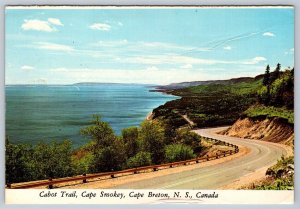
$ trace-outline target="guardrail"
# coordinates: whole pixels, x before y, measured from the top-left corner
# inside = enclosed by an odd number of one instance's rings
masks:
[[[54,179],[50,178],[48,180],[44,180],[36,182],[19,183],[13,184],[7,184],[6,187],[10,189],[22,189],[38,187],[44,186],[48,186],[49,190],[53,188],[53,185],[75,181],[81,181],[86,184],[88,179],[93,179],[101,177],[109,177],[114,178],[118,175],[123,174],[137,174],[138,172],[151,170],[153,171],[157,171],[164,168],[171,168],[180,165],[187,165],[193,163],[198,163],[212,160],[217,159],[231,155],[239,152],[239,147],[236,145],[228,143],[223,141],[205,137],[202,137],[217,143],[225,145],[223,146],[228,146],[234,148],[234,150],[220,151],[214,155],[208,156],[210,155],[203,156],[188,160],[175,162],[156,165],[146,166],[128,169],[119,171],[107,172],[91,174],[84,174],[80,176],[67,177],[63,178]]]

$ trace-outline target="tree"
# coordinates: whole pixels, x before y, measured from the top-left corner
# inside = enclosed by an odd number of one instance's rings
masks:
[[[137,153],[139,148],[138,139],[138,128],[136,127],[130,127],[122,130],[122,137],[125,147],[125,151],[128,158],[133,157]]]
[[[194,155],[193,150],[190,146],[183,144],[169,144],[171,145],[167,145],[165,149],[165,157],[167,162],[174,162],[178,161],[187,160],[195,157],[195,153]]]
[[[100,172],[113,171],[122,169],[122,167],[124,163],[124,158],[125,160],[123,153],[125,153],[121,151],[122,149],[117,142],[118,141],[112,141],[112,145],[110,146],[100,148],[95,152],[94,153],[94,157],[92,160],[91,166],[89,170],[92,172]]]
[[[268,87],[264,86],[262,86],[259,90],[258,88],[257,95],[258,99],[260,103],[262,103],[266,105],[268,103],[269,99],[268,100],[269,96],[268,96],[269,94]]]
[[[27,162],[32,174],[32,179],[39,179],[56,178],[69,176],[73,175],[72,158],[71,160],[72,150],[72,144],[70,140],[65,140],[61,143],[55,142],[51,142],[53,143],[48,144],[41,142],[33,147],[31,155],[31,159]]]
[[[5,171],[6,169],[5,175],[6,179],[6,183],[12,183],[26,181],[31,180],[30,178],[29,180],[30,174],[30,170],[28,170],[27,163],[29,159],[30,155],[29,154],[30,147],[28,145],[20,144],[13,144],[9,142],[8,138],[6,138],[6,142],[5,147],[6,148],[5,153]]]
[[[95,149],[97,150],[99,147],[103,147],[110,146],[113,139],[114,141],[115,137],[115,136],[113,131],[111,127],[108,122],[101,121],[101,117],[98,115],[93,115],[94,120],[92,122],[93,125],[89,126],[80,130],[81,134],[86,136],[90,136],[95,143],[94,148]]]
[[[146,152],[150,152],[151,154],[151,158],[153,163],[157,164],[161,163],[164,159],[164,145],[165,147],[164,140],[164,130],[162,126],[156,121],[145,121],[141,124],[141,128],[139,134],[142,146],[142,150]]]
[[[136,154],[136,155],[132,157],[127,160],[127,167],[132,168],[140,167],[143,166],[147,166],[152,164],[151,157],[151,153],[142,151]]]
[[[184,144],[189,146],[196,152],[200,152],[201,150],[201,139],[198,134],[195,133],[190,131],[190,130],[186,128],[184,129],[178,130],[176,133],[176,143],[179,143]]]
[[[54,142],[50,144],[40,143],[34,146],[30,146],[25,144],[12,144],[7,141],[6,148],[6,183],[13,183],[25,181],[40,180],[40,179],[55,178],[70,176],[74,174],[71,159],[71,141],[66,140],[61,143]]]
[[[273,82],[270,88],[270,95],[271,97],[270,104],[279,107],[284,105],[289,108],[293,108],[294,98],[294,83],[293,72],[289,70],[284,71],[281,76]]]
[[[270,83],[270,67],[271,66],[267,65],[263,80],[263,84],[264,86],[268,86]]]
[[[278,63],[276,67],[276,68],[271,75],[270,80],[270,84],[272,84],[275,80],[279,78],[280,74],[281,64]]]
[[[81,132],[83,135],[90,136],[94,142],[93,147],[93,153],[94,157],[93,157],[90,169],[93,172],[98,172],[107,171],[118,170],[122,168],[125,161],[125,154],[124,143],[120,139],[116,137],[110,125],[106,122],[100,120],[100,116],[94,115],[93,117],[94,119],[91,126],[81,129]]]

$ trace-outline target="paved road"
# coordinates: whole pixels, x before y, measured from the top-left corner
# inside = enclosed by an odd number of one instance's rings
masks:
[[[111,188],[136,189],[209,189],[216,189],[231,183],[243,176],[249,174],[258,169],[266,166],[270,166],[278,160],[282,155],[286,155],[287,151],[282,147],[272,143],[254,140],[243,139],[235,137],[230,137],[216,134],[214,133],[225,128],[220,128],[198,129],[195,132],[203,136],[213,138],[231,143],[240,146],[248,147],[251,151],[247,154],[229,161],[218,164],[172,174],[134,182],[122,184]]]

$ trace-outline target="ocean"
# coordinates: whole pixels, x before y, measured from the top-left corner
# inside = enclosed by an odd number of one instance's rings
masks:
[[[101,115],[102,119],[110,124],[117,135],[121,134],[121,129],[132,126],[139,126],[140,124],[153,109],[165,103],[178,97],[157,92],[150,92],[151,86],[134,84],[102,84],[82,85],[8,85],[5,87],[6,95],[6,135],[12,143],[24,143],[35,144],[41,141],[47,142],[54,141],[61,141],[65,139],[70,139],[75,147],[85,144],[90,139],[80,134],[80,129],[89,125],[92,119],[92,114],[97,114]]]

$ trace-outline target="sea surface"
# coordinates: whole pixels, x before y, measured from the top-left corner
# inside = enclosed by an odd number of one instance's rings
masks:
[[[84,144],[89,140],[87,137],[80,135],[80,129],[90,124],[93,114],[97,114],[101,115],[103,120],[109,122],[116,134],[120,134],[122,129],[131,126],[139,126],[140,124],[152,110],[168,101],[176,99],[177,97],[157,92],[150,92],[151,87],[146,85],[128,84],[98,84],[96,85],[9,85],[5,87],[6,95],[6,134],[11,142],[18,143],[27,143],[34,144],[40,141],[48,142],[53,140],[58,141],[69,139],[73,142],[73,146],[77,147]]]

